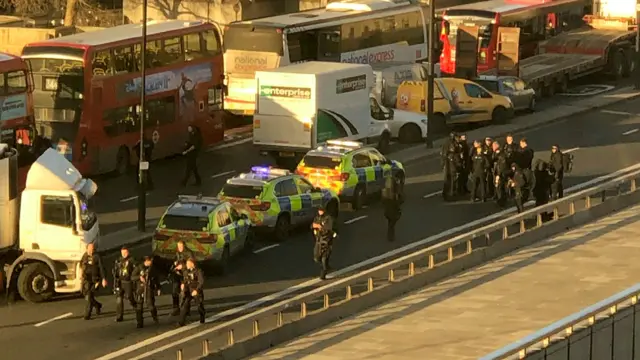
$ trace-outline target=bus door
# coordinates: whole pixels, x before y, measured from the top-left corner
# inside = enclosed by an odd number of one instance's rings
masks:
[[[318,45],[317,60],[319,61],[340,62],[341,58],[341,51],[340,46],[341,40],[340,29],[341,28],[337,27],[322,29],[317,32]]]
[[[499,27],[498,32],[497,55],[497,74],[500,76],[512,76],[519,77],[519,56],[520,28],[508,27]]]
[[[478,45],[479,28],[476,26],[459,25],[457,29],[456,40],[456,54],[455,77],[458,78],[472,79],[477,77],[477,68],[479,52]]]

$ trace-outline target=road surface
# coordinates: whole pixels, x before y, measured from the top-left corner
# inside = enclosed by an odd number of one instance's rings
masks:
[[[4,336],[0,337],[0,346],[7,358],[50,359],[70,358],[79,359],[93,359],[127,346],[133,346],[146,339],[174,329],[176,321],[168,316],[170,299],[166,294],[159,299],[161,323],[157,326],[149,322],[146,328],[137,331],[132,313],[126,314],[124,323],[114,323],[114,298],[106,294],[99,299],[105,304],[103,316],[90,321],[82,320],[83,300],[77,299],[34,305],[21,302],[0,309],[0,317]],[[472,204],[465,199],[455,203],[444,203],[438,193],[442,185],[438,159],[426,159],[410,163],[407,168],[406,203],[398,227],[397,242],[389,243],[384,240],[385,226],[379,203],[355,213],[341,213],[341,240],[336,243],[332,263],[334,269],[342,269],[415,241],[480,219],[498,211],[494,203]],[[573,173],[567,176],[564,186],[569,187],[634,164],[640,161],[640,131],[640,117],[633,115],[640,112],[640,98],[610,106],[602,110],[570,118],[526,133],[530,146],[537,150],[536,156],[547,160],[549,153],[545,150],[555,143],[566,149],[572,149],[576,159]],[[312,260],[312,242],[310,234],[302,233],[279,245],[266,244],[254,254],[236,260],[229,275],[217,278],[212,277],[207,280],[206,305],[209,314],[214,314],[231,307],[236,307],[263,296],[315,278],[319,270]],[[149,244],[144,244],[132,250],[134,256],[141,256],[149,252]],[[220,184],[212,179],[204,185],[210,192],[215,192]],[[170,202],[171,194],[158,195],[158,201]],[[232,169],[233,159],[226,159],[227,169]],[[110,265],[115,258],[109,255],[104,261]],[[128,358],[108,356],[102,359]]]

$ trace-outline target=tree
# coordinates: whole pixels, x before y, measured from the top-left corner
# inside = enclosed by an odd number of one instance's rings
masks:
[[[78,0],[66,0],[66,6],[64,20],[64,25],[66,26],[70,26],[74,25],[77,13]],[[22,0],[25,1],[30,1],[28,0]]]
[[[0,0],[0,7],[6,8],[8,9],[13,8],[16,14],[23,17],[44,15],[48,13],[54,9],[54,0]]]

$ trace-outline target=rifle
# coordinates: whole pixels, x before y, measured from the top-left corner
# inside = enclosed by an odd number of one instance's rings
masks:
[[[120,291],[121,287],[121,281],[118,275],[118,271],[116,266],[112,269],[112,273],[114,281],[113,289],[113,293],[117,295]]]

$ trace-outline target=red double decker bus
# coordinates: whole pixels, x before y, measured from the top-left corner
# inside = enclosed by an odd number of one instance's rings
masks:
[[[153,158],[162,158],[181,152],[188,137],[187,126],[192,125],[200,130],[204,145],[210,145],[223,140],[224,131],[221,113],[214,111],[210,113],[210,108],[222,110],[223,92],[223,59],[219,29],[211,23],[170,20],[148,22],[147,33],[145,108],[147,116],[142,116],[140,108],[141,92],[141,48],[142,24],[129,24],[96,31],[76,34],[27,45],[23,50],[22,57],[28,64],[33,75],[34,87],[33,95],[36,132],[51,141],[52,146],[65,155],[83,174],[97,174],[115,171],[125,173],[135,157],[134,147],[140,139],[140,120],[145,119],[144,127],[155,144]]]
[[[462,25],[479,27],[478,69],[478,74],[483,73],[497,68],[498,27],[520,27],[520,59],[535,55],[538,43],[561,32],[571,30],[584,25],[583,16],[590,11],[592,0],[491,0],[448,8],[444,12],[440,39],[443,44],[440,59],[441,72],[448,75],[455,75],[457,28]]]
[[[29,165],[34,161],[37,156],[32,150],[33,136],[33,121],[32,86],[27,67],[21,58],[0,52],[0,143],[5,143],[19,151],[18,162],[19,169],[20,189],[24,186]]]

